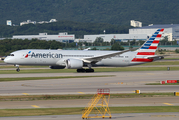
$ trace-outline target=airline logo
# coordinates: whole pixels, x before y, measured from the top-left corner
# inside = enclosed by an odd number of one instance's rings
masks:
[[[62,54],[54,53],[48,52],[50,53],[37,53],[29,51],[28,54],[26,54],[25,58],[28,58],[30,56],[32,58],[63,58],[63,55]],[[31,54],[30,55],[30,53],[31,53]]]
[[[30,50],[27,55],[26,53],[25,59],[26,58],[28,58],[28,57],[31,52]]]

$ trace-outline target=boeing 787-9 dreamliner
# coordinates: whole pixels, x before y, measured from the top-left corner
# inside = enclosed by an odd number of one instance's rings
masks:
[[[15,65],[17,67],[16,71],[20,72],[19,65],[43,65],[50,66],[51,69],[77,69],[77,72],[94,72],[94,68],[93,70],[92,67],[103,66],[109,66],[120,67],[136,65],[151,62],[162,59],[164,57],[155,55],[155,52],[157,48],[160,39],[161,39],[164,29],[158,29],[140,48],[134,51],[127,50],[121,51],[102,51],[82,50],[54,50],[34,49],[20,50],[13,52],[3,60],[6,63]],[[88,67],[88,69],[84,69],[83,67]]]

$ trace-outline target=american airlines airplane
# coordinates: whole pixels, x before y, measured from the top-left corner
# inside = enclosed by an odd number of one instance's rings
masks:
[[[161,39],[164,29],[158,29],[140,48],[134,51],[127,50],[121,51],[101,51],[81,50],[52,50],[34,49],[20,50],[13,52],[8,56],[4,59],[4,62],[8,64],[12,64],[17,67],[16,71],[20,72],[19,65],[43,65],[50,66],[51,69],[65,69],[63,68],[72,69],[77,69],[77,72],[95,72],[93,71],[95,70],[90,67],[105,66],[109,66],[120,67],[136,65],[156,61],[154,60],[159,60],[164,58],[163,56],[159,56],[155,55],[155,52],[157,48],[160,39]],[[85,69],[82,67],[87,67],[90,69]]]

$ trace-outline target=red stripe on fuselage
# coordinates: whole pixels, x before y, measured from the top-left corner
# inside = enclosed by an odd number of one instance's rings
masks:
[[[154,60],[152,59],[139,58],[135,58],[131,61],[134,62],[152,62]]]
[[[155,55],[155,52],[138,52],[137,55]]]

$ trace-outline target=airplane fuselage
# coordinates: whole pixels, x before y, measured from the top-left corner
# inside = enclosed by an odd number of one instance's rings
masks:
[[[90,51],[80,50],[36,50],[31,49],[27,50],[21,50],[11,53],[11,55],[6,58],[6,63],[12,64],[23,65],[38,65],[57,66],[65,66],[65,60],[70,59],[74,59],[83,60],[83,59],[97,56],[102,55],[113,53],[118,52],[116,51],[94,51],[88,50]],[[110,58],[103,59],[95,64],[94,66],[111,66],[120,67],[133,65],[140,64],[148,62],[152,62],[152,60],[144,61],[146,60],[134,61],[134,59],[136,56],[137,52],[133,51],[134,52],[130,51]],[[142,55],[141,58],[144,58]]]

